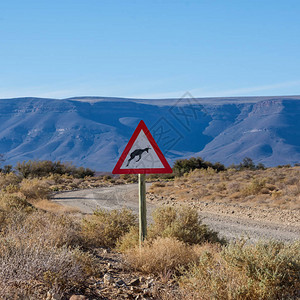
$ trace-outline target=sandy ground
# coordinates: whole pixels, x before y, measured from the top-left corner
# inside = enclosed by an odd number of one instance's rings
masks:
[[[268,212],[269,216],[268,218],[261,216],[256,209],[252,208],[250,211],[238,213],[240,208],[235,207],[235,215],[227,212],[228,210],[215,209],[209,205],[202,205],[201,207],[197,207],[204,223],[208,225],[214,230],[218,231],[220,235],[229,239],[234,239],[242,236],[249,237],[252,242],[256,241],[260,239],[273,239],[283,241],[292,241],[300,239],[300,229],[298,217],[299,213],[290,212],[293,214],[293,222],[281,220],[275,216],[272,218],[273,211]],[[60,204],[77,208],[83,213],[89,214],[98,208],[109,209],[107,210],[124,208],[125,207],[131,209],[138,214],[138,184],[129,184],[127,185],[119,185],[111,187],[82,190],[59,193],[53,196],[52,200]],[[151,215],[154,209],[162,203],[155,201],[148,201],[147,206],[147,216],[148,222],[151,222]],[[148,189],[151,184],[147,184]]]

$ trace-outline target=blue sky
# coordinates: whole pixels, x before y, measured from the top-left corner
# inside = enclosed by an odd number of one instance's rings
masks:
[[[50,0],[1,0],[0,5],[0,98],[29,96],[63,98],[75,96],[110,96],[156,98],[179,97],[188,91],[195,97],[218,96],[286,95],[300,95],[300,1],[286,0],[282,1],[254,0],[192,1],[160,0],[126,0]]]

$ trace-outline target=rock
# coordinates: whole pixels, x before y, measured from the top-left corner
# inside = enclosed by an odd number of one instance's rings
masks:
[[[126,287],[126,283],[121,279],[117,281],[116,284],[120,286],[125,285]]]
[[[86,300],[87,298],[83,295],[73,295],[68,299],[71,300]]]
[[[111,263],[108,263],[107,266],[109,268],[111,268]]]
[[[128,283],[130,284],[128,285],[135,286],[139,285],[140,281],[139,278],[137,278],[132,280]]]
[[[103,278],[104,282],[104,284],[107,284],[105,285],[112,283],[113,281],[112,277],[110,276],[112,275],[106,274],[105,274]]]
[[[61,296],[59,294],[55,293],[52,295],[52,300],[60,300],[61,298]]]

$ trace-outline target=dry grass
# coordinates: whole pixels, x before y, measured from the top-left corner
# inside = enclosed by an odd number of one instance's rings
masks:
[[[175,273],[179,266],[183,267],[197,260],[197,255],[193,248],[178,240],[174,238],[162,238],[158,237],[158,238],[150,242],[145,242],[141,248],[137,247],[130,249],[126,251],[125,258],[126,262],[129,267],[147,274],[151,273],[157,275],[167,276]]]
[[[225,240],[219,238],[217,233],[209,229],[207,225],[203,224],[200,219],[197,210],[189,207],[183,207],[175,209],[174,207],[168,206],[163,206],[156,209],[153,214],[153,222],[147,229],[148,234],[147,239],[149,243],[158,238],[174,238],[189,245],[200,244],[208,242],[225,244]],[[138,245],[139,239],[139,231],[137,226],[131,226],[128,232],[120,237],[116,245],[116,249],[121,252],[126,252],[128,249],[133,248]]]
[[[35,178],[30,180],[28,179],[23,179],[20,185],[20,191],[25,197],[31,201],[33,201],[37,199],[41,199],[46,198],[48,197],[50,193],[50,189],[48,184],[44,181]]]
[[[150,226],[149,231],[149,238],[162,237],[173,237],[188,244],[200,244],[208,241],[211,242],[226,242],[218,238],[218,233],[209,229],[207,225],[203,224],[202,223],[198,214],[197,210],[189,207],[184,207],[176,208],[169,206],[163,206],[156,209],[153,214],[154,223]]]
[[[257,206],[258,203],[262,208],[300,209],[300,167],[290,167],[286,168],[269,168],[265,170],[247,170],[239,171],[232,169],[217,173],[211,169],[203,170],[195,170],[183,177],[175,178],[174,182],[165,183],[163,188],[157,183],[150,188],[149,192],[165,200],[172,199],[179,201],[200,201],[207,202],[211,201],[224,203],[237,204],[248,206]]]
[[[79,213],[80,211],[79,209],[69,206],[59,204],[54,202],[47,199],[43,199],[38,201],[33,205],[36,207],[36,208],[50,212],[57,213]]]
[[[93,215],[88,217],[83,220],[81,234],[85,244],[89,246],[96,247],[114,247],[119,239],[129,231],[131,227],[136,225],[136,216],[130,210],[126,209],[118,210],[113,210],[109,211],[98,209],[100,210],[95,211]]]
[[[119,238],[116,244],[116,250],[120,252],[125,252],[129,249],[131,249],[139,245],[139,230],[138,226],[133,226],[131,227],[130,227],[129,231]]]
[[[77,246],[81,244],[80,235],[80,223],[65,215],[58,215],[37,210],[29,212],[25,210],[12,210],[0,211],[0,225],[1,229],[0,240],[0,298],[5,297],[5,299],[16,299],[17,295],[33,299],[42,299],[46,292],[50,290],[57,293],[61,294],[82,289],[90,276],[98,274],[97,264],[96,260],[91,254],[81,251]]]
[[[214,249],[208,249],[202,252],[197,263],[187,270],[183,272],[183,276],[179,278],[179,283],[186,296],[186,299],[247,299],[251,300],[262,299],[296,299],[300,286],[300,246],[299,242],[286,245],[272,241],[267,243],[259,242],[254,245],[247,245],[244,241],[240,241],[234,244],[231,244],[218,251]]]
[[[81,252],[79,249],[71,249],[65,246],[58,248],[54,246],[46,246],[43,241],[32,243],[28,240],[21,240],[17,237],[10,236],[9,238],[1,238],[0,241],[0,298],[4,296],[8,299],[13,299],[18,292],[25,296],[32,296],[33,293],[42,292],[43,295],[48,290],[58,293],[66,293],[73,291],[80,290],[90,276],[97,273],[96,268],[90,268],[90,266],[95,266],[94,258],[90,254]],[[35,299],[40,299],[41,295]]]

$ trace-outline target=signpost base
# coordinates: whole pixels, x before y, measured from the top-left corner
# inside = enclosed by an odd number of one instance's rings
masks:
[[[147,235],[147,228],[146,209],[146,189],[145,178],[145,174],[138,174],[139,182],[139,238],[140,246],[141,246]]]

